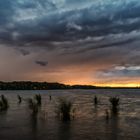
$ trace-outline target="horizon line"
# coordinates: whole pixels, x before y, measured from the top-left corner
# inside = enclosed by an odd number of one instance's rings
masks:
[[[0,82],[7,83],[20,82],[18,83],[23,82],[29,82],[36,83],[34,82],[41,83],[53,83],[62,84],[68,86],[91,86],[99,88],[140,88],[140,84],[126,84],[128,85],[132,85],[130,86],[119,86],[121,85],[125,85],[123,84],[107,84],[105,85],[101,84],[103,85],[99,84],[71,84],[59,82],[54,81],[56,82],[39,81],[35,81],[25,80],[14,80],[12,81],[0,81]]]

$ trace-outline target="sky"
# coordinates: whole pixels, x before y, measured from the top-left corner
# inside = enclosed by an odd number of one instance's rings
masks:
[[[140,82],[140,0],[0,0],[0,81],[28,81],[26,80],[36,81],[59,82],[67,84],[81,84],[105,86],[139,86]]]

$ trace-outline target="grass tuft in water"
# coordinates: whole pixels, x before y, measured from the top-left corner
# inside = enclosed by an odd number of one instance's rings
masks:
[[[96,107],[98,103],[98,99],[96,95],[94,97],[94,104]]]
[[[38,104],[32,99],[28,99],[28,106],[31,111],[32,111],[32,115],[37,115],[38,113]]]
[[[0,111],[4,111],[8,109],[9,108],[8,99],[3,95],[1,95],[0,104]]]
[[[36,94],[35,97],[35,99],[38,105],[41,105],[42,101],[42,98],[40,94]]]
[[[17,95],[19,105],[22,101],[22,99],[20,95]]]
[[[120,100],[118,97],[111,97],[109,100],[111,104],[111,110],[113,114],[117,114],[118,112],[118,108]]]
[[[67,101],[67,100],[63,98],[64,99],[60,98],[62,99],[59,99],[58,112],[58,114],[63,121],[67,121],[71,120],[71,116],[72,108],[73,105],[71,101]]]
[[[9,108],[8,99],[3,95],[1,95],[0,104],[0,110],[3,111],[7,110]]]

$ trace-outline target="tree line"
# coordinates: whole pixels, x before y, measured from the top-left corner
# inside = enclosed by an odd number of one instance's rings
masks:
[[[13,82],[0,82],[0,90],[43,90],[58,89],[92,89],[96,88],[95,86],[81,85],[76,85],[70,86],[72,85],[67,85],[59,83],[55,82],[57,83],[42,82],[38,82],[24,81],[15,81]]]
[[[101,87],[89,85],[67,85],[55,82],[54,83],[44,82],[40,82],[24,81],[18,81],[8,82],[4,82],[0,81],[0,90],[48,90],[63,89],[103,89],[101,88],[106,89],[119,88],[120,90],[120,88],[124,89],[125,88],[129,88],[127,87]],[[138,88],[140,87],[136,87],[134,88]],[[128,87],[131,88],[133,87]]]

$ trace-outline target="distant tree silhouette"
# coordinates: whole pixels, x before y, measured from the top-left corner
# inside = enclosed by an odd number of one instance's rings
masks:
[[[16,81],[14,82],[0,82],[0,90],[41,90],[56,89],[94,89],[95,87],[95,86],[79,85],[72,86],[59,83],[54,83],[42,82],[38,82],[24,81],[20,81],[16,82]]]

